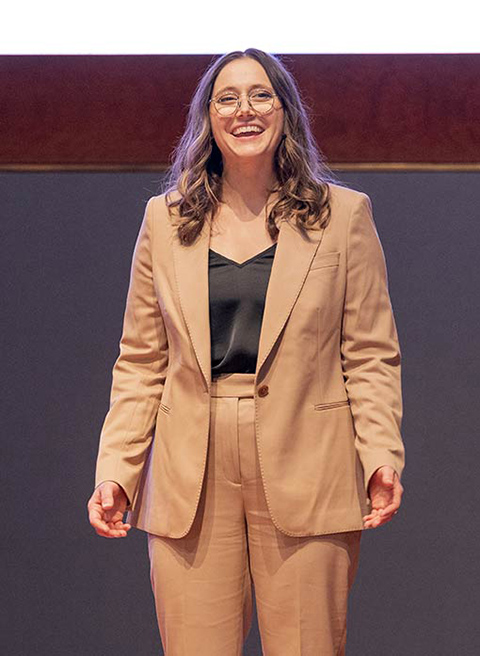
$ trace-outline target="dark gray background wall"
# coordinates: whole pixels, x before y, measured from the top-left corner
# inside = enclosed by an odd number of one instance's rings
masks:
[[[149,579],[146,535],[134,529],[125,541],[98,538],[87,522],[86,503],[92,489],[98,437],[108,404],[112,367],[117,354],[133,247],[147,199],[158,192],[159,173],[0,173],[2,322],[1,339],[2,366],[1,531],[2,652],[11,656],[121,656],[161,654]],[[387,259],[391,295],[403,353],[404,416],[403,433],[406,445],[403,506],[393,522],[363,535],[360,567],[351,597],[347,653],[351,656],[472,656],[480,653],[477,615],[480,611],[478,539],[479,504],[478,465],[480,450],[476,412],[479,405],[479,302],[480,172],[338,173],[341,180],[372,197],[376,223]],[[244,654],[261,656],[258,632],[254,624]]]

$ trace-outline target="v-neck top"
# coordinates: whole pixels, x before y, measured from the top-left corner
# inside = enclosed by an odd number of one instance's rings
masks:
[[[274,244],[240,264],[209,248],[209,298],[211,353],[211,372],[213,377],[221,373],[255,373],[258,353],[258,346],[266,294],[277,243]]]

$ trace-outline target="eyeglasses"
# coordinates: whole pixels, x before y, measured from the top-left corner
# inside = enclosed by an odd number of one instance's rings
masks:
[[[249,105],[257,114],[266,114],[272,110],[274,103],[274,99],[278,95],[267,89],[254,89],[247,96]],[[229,91],[223,93],[219,96],[210,100],[209,103],[213,103],[216,110],[221,116],[233,116],[241,106],[241,96],[234,92]]]

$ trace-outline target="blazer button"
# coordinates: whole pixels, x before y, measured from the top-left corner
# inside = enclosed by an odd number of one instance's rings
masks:
[[[269,391],[269,389],[268,385],[261,385],[258,389],[258,394],[260,397],[264,397],[268,395]]]

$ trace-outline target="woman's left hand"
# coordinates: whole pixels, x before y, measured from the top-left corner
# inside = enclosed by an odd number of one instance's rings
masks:
[[[364,528],[375,528],[391,520],[400,506],[402,494],[404,490],[397,473],[392,467],[385,465],[377,469],[371,477],[368,490],[371,501],[371,513],[363,517],[364,524]]]

